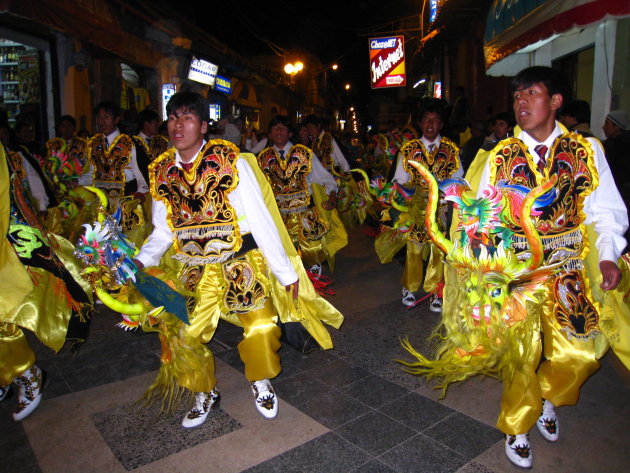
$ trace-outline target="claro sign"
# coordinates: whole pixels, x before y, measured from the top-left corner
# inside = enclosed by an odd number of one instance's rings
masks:
[[[369,39],[370,66],[371,84],[372,88],[397,87],[406,86],[406,81],[404,51],[404,41],[403,36],[392,36],[394,37],[375,38]]]

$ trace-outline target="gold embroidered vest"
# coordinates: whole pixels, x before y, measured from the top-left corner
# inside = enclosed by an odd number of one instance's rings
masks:
[[[312,151],[305,146],[298,144],[292,146],[284,157],[273,147],[267,148],[260,152],[257,159],[260,167],[270,184],[275,195],[279,210],[283,214],[297,213],[306,211],[311,201],[306,178],[311,170]]]
[[[426,189],[427,185],[416,170],[408,164],[409,160],[417,161],[423,164],[437,180],[443,180],[451,177],[454,172],[459,168],[459,148],[450,140],[442,136],[440,142],[440,146],[431,153],[427,150],[423,143],[420,139],[414,139],[407,142],[401,147],[400,152],[403,158],[403,166],[405,170],[412,178],[414,184]]]
[[[334,166],[333,149],[333,140],[332,136],[328,133],[324,131],[318,138],[314,140],[313,145],[313,150],[317,156],[320,160],[322,164],[327,171],[331,172]]]
[[[105,137],[101,132],[91,138],[88,143],[88,156],[94,167],[93,174],[93,186],[99,188],[108,190],[113,189],[118,190],[121,196],[123,194],[126,180],[124,170],[131,160],[134,145],[132,139],[128,135],[122,134],[118,135],[109,146],[109,148],[105,148]]]
[[[409,161],[413,160],[421,163],[430,171],[437,180],[449,179],[459,167],[459,149],[455,143],[445,137],[441,137],[439,146],[430,153],[420,139],[413,139],[405,143],[400,149],[403,160],[403,166],[405,170],[411,177],[411,181],[416,187],[416,194],[413,200],[415,206],[419,206],[418,213],[415,219],[416,223],[407,235],[410,240],[420,243],[430,242],[424,223],[425,208],[428,197],[428,186],[416,169],[409,165]],[[441,230],[445,232],[445,224],[447,209],[446,203],[440,203],[438,210],[438,218],[436,219]]]
[[[578,133],[568,133],[558,137],[552,145],[542,174],[538,169],[525,144],[517,138],[510,138],[499,143],[490,153],[490,182],[507,181],[508,184],[524,186],[531,189],[546,181],[553,175],[557,175],[558,183],[555,188],[557,194],[552,203],[542,209],[539,215],[533,216],[538,231],[542,239],[547,263],[551,263],[568,257],[572,261],[567,264],[582,266],[578,261],[585,257],[585,249],[582,236],[585,230],[582,225],[586,217],[583,211],[584,199],[598,185],[599,179],[594,163],[594,154],[590,143]],[[520,227],[512,222],[511,228],[515,233],[514,247],[518,252],[528,247]]]
[[[589,142],[578,133],[573,132],[559,136],[554,142],[547,158],[545,168],[540,172],[522,140],[511,138],[501,142],[490,152],[490,184],[505,181],[510,184],[521,185],[531,189],[548,180],[553,175],[558,176],[558,182],[554,188],[556,194],[550,204],[531,215],[542,240],[546,264],[565,260],[561,271],[554,276],[551,288],[553,304],[552,315],[562,331],[569,337],[588,339],[599,333],[599,316],[591,300],[590,283],[585,272],[583,260],[589,250],[583,236],[586,231],[584,224],[586,216],[583,210],[584,200],[599,184],[599,178],[594,162],[594,153]],[[518,253],[527,254],[528,244],[519,225],[512,222],[511,229],[516,233],[513,237],[513,248]]]
[[[196,157],[190,170],[186,171],[176,165],[176,150],[172,147],[149,165],[152,198],[163,202],[167,209],[167,222],[175,237],[176,259],[188,265],[192,265],[223,262],[228,260],[241,248],[242,242],[235,209],[230,204],[228,196],[236,187],[238,182],[238,175],[236,164],[239,157],[239,149],[232,143],[222,140],[213,140],[208,142]]]

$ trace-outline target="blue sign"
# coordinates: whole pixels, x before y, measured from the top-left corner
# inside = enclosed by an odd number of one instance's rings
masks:
[[[437,15],[438,9],[438,0],[430,0],[430,7],[429,22],[432,23],[435,21]]]
[[[230,94],[231,93],[232,87],[231,80],[225,77],[218,75],[216,76],[215,85],[215,90],[222,92],[226,94]]]

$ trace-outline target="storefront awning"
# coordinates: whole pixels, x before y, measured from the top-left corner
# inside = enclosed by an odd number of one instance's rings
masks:
[[[126,61],[147,67],[154,67],[163,56],[155,50],[150,43],[123,30],[115,13],[106,0],[92,0],[88,2],[79,0],[59,0],[52,2],[46,2],[35,0],[0,0],[0,13],[6,13],[20,17],[30,19],[63,32],[69,36],[80,40],[89,42],[116,55]]]
[[[584,27],[607,18],[617,18],[630,15],[630,1],[626,0],[494,0],[488,14],[485,33],[484,50],[487,69],[495,63],[520,50],[527,46],[565,32],[576,27]]]

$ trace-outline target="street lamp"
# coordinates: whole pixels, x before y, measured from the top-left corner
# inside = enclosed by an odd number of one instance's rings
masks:
[[[296,75],[298,73],[303,70],[304,66],[304,65],[301,61],[297,61],[294,63],[287,63],[284,67],[284,71],[292,77]]]
[[[328,70],[330,69],[334,71],[338,70],[338,65],[335,63],[323,66],[324,83],[323,90],[323,106],[322,108],[325,116],[328,108],[327,98],[328,92]]]
[[[348,91],[350,90],[351,86],[351,84],[347,83],[345,85],[345,90]]]

